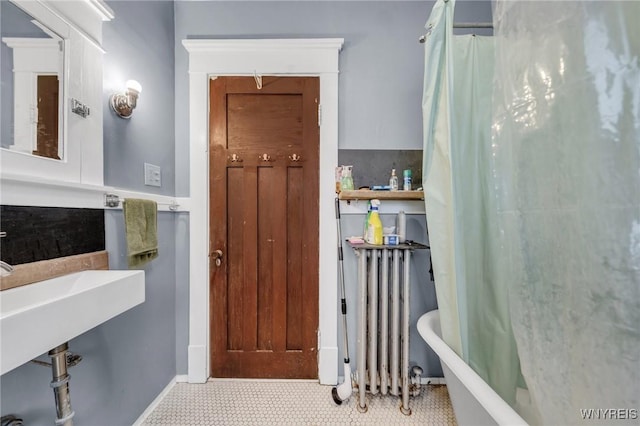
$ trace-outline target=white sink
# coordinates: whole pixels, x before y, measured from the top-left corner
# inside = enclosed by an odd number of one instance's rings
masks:
[[[145,276],[143,271],[100,270],[79,272],[0,292],[0,375],[7,372],[139,304],[145,301]]]

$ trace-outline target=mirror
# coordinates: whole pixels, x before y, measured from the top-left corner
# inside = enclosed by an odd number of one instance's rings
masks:
[[[36,19],[11,2],[7,1],[0,1],[0,25],[2,41],[0,45],[0,89],[1,113],[0,148],[17,152],[60,160],[64,158],[63,130],[64,94],[63,88],[64,50],[63,39]]]

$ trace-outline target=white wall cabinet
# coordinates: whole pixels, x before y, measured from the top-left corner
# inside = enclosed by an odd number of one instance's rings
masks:
[[[67,97],[69,104],[76,100],[89,108],[89,115],[84,117],[71,111],[72,105],[67,106],[67,137],[72,149],[76,150],[75,155],[80,166],[76,173],[78,178],[76,182],[95,185],[103,185],[103,117],[102,98],[103,76],[102,60],[103,52],[99,47],[89,41],[76,30],[71,30],[71,49],[69,73],[69,93]]]
[[[59,123],[63,146],[63,160],[51,159],[3,148],[0,153],[1,176],[40,178],[77,184],[103,185],[103,121],[102,90],[103,85],[102,62],[103,51],[101,47],[102,37],[102,23],[113,18],[111,10],[100,0],[88,0],[83,2],[58,0],[41,0],[37,2],[25,0],[13,0],[13,3],[63,39],[64,53],[62,83],[62,114],[59,118]],[[88,108],[89,114],[84,117],[71,111],[75,100]]]

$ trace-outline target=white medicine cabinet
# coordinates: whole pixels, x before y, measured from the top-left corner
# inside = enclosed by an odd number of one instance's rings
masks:
[[[0,94],[2,109],[0,156],[2,178],[44,179],[74,184],[103,186],[103,116],[102,93],[103,82],[102,61],[102,23],[113,18],[113,13],[102,0],[71,1],[67,0],[11,0],[2,4],[2,39],[0,43],[2,50],[2,90]],[[25,24],[12,16],[19,16]],[[47,105],[43,98],[50,98]]]

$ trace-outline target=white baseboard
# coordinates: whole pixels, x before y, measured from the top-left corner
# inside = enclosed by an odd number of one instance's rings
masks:
[[[319,382],[324,385],[335,385],[337,382],[338,374],[336,361],[338,358],[338,347],[323,346],[325,347],[320,347],[318,360]]]
[[[178,377],[183,377],[181,376],[176,376],[170,380],[170,381],[167,385],[145,410],[133,424],[133,426],[140,426],[146,419],[155,409],[175,385]]]
[[[176,383],[188,383],[188,375],[184,374],[186,375],[176,375],[175,380]]]
[[[444,377],[422,377],[421,380],[421,384],[424,385],[428,384],[439,385],[446,385],[446,382]]]
[[[208,378],[207,357],[206,345],[188,345],[188,383],[206,383]]]

